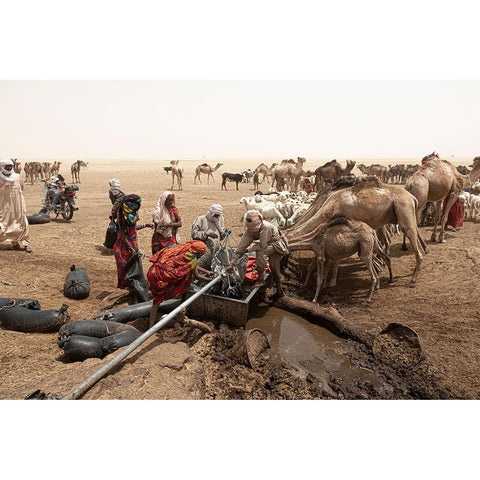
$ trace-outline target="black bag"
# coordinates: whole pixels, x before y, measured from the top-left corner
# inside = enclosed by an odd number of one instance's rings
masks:
[[[88,297],[90,292],[90,283],[89,278],[87,274],[84,270],[80,269],[77,270],[73,264],[70,269],[70,273],[67,274],[64,285],[64,295],[69,298],[74,299],[83,299]]]
[[[136,253],[128,260],[125,269],[124,278],[130,282],[130,286],[132,290],[133,301],[136,303],[146,302],[150,300],[150,296],[144,274],[141,260],[138,254]]]
[[[106,232],[104,244],[103,245],[107,248],[113,248],[114,245],[117,239],[118,235],[119,228],[117,223],[114,221],[112,217],[110,217],[111,220],[109,224]]]

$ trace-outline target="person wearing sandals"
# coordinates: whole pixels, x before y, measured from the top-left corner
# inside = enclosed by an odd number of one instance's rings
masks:
[[[22,249],[28,253],[32,252],[29,240],[29,226],[26,214],[26,206],[23,191],[23,183],[19,174],[14,172],[14,164],[12,160],[8,159],[0,160],[0,244],[10,242],[14,249]]]

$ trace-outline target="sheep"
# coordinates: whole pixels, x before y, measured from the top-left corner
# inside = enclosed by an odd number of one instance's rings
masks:
[[[294,206],[294,211],[292,215],[288,218],[287,223],[287,227],[291,226],[295,223],[298,218],[304,214],[309,207],[309,205],[307,205],[301,204],[303,205],[299,205],[295,208]]]

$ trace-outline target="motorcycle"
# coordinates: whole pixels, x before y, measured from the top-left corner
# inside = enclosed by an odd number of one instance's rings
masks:
[[[52,212],[56,215],[56,219],[60,213],[67,222],[72,219],[74,211],[78,210],[75,204],[76,193],[80,188],[76,185],[66,185],[59,180],[53,181],[42,179],[45,185],[42,194],[42,201],[44,199],[44,204],[39,213],[50,215]]]

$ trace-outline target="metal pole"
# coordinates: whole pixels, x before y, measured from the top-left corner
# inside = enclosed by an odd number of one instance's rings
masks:
[[[107,373],[120,363],[121,361],[146,340],[163,327],[183,309],[192,303],[201,295],[207,291],[220,280],[223,276],[217,276],[193,295],[173,310],[157,323],[125,348],[124,350],[114,357],[80,384],[77,388],[62,398],[64,400],[74,400],[80,397]]]

